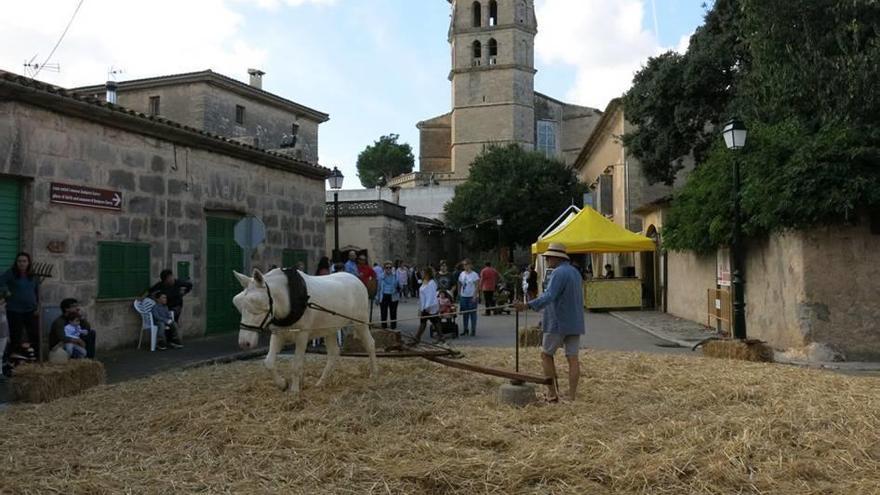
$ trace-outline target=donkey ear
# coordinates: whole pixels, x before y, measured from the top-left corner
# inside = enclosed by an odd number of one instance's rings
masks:
[[[259,269],[254,269],[253,272],[253,279],[257,284],[261,285],[265,283],[264,277],[262,273]]]
[[[238,280],[242,287],[246,289],[250,284],[252,280],[252,279],[236,271],[233,272],[237,280]]]

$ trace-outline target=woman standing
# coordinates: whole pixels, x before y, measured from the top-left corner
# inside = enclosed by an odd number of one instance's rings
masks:
[[[390,310],[390,329],[395,330],[397,326],[397,311],[400,295],[401,288],[396,274],[390,261],[385,261],[383,265],[383,271],[382,276],[378,278],[378,286],[375,298],[376,303],[380,306],[380,315],[383,329],[388,328],[387,319]]]
[[[458,280],[459,284],[459,294],[460,310],[463,314],[463,331],[461,336],[467,336],[470,329],[470,335],[475,337],[477,320],[477,309],[479,302],[479,293],[477,289],[480,279],[479,275],[472,270],[472,264],[470,260],[464,260],[464,270],[460,275]]]
[[[315,275],[319,276],[323,275],[327,275],[331,273],[330,268],[330,263],[328,257],[324,256],[319,261]]]
[[[19,359],[36,360],[39,356],[40,346],[39,332],[37,320],[39,297],[39,280],[33,273],[31,256],[27,253],[22,252],[17,255],[13,266],[0,276],[0,288],[4,288],[12,293],[7,301],[6,312],[10,333],[10,340],[9,351],[11,359]]]
[[[401,295],[405,303],[409,293],[409,288],[408,284],[409,280],[409,272],[407,267],[405,263],[401,260],[397,260],[395,263],[396,266],[394,271],[397,276],[401,291]]]
[[[421,342],[421,337],[425,330],[427,323],[430,322],[432,326],[438,333],[442,335],[439,326],[439,303],[437,295],[438,291],[436,282],[433,280],[434,276],[432,267],[425,267],[422,271],[422,283],[419,289],[419,309],[421,318],[419,328],[414,338],[416,346]]]

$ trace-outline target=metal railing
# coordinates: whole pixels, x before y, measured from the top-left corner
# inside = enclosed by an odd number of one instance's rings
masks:
[[[338,205],[339,207],[339,217],[383,216],[403,220],[406,218],[405,207],[382,200],[370,200],[366,201],[340,201]],[[334,203],[332,201],[325,203],[325,216],[332,219],[334,212]]]

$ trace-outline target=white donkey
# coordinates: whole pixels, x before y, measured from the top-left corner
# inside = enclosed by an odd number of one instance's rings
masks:
[[[310,276],[294,269],[274,269],[264,274],[255,269],[251,278],[234,271],[244,290],[233,298],[233,303],[241,314],[239,344],[242,349],[254,349],[258,344],[259,332],[272,327],[273,331],[265,364],[272,374],[274,383],[283,390],[288,389],[295,394],[300,391],[305,352],[310,339],[324,337],[327,350],[327,362],[317,385],[321,387],[335,366],[340,352],[336,337],[337,330],[350,324],[354,326],[357,336],[367,350],[370,360],[370,378],[374,377],[377,372],[374,340],[366,323],[369,319],[369,300],[366,287],[358,278],[348,273],[339,273],[322,276]],[[276,369],[276,357],[288,341],[295,343],[292,378],[289,383]],[[309,307],[310,302],[345,316],[335,315]]]

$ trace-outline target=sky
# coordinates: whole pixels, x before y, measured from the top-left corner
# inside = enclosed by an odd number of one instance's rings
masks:
[[[360,187],[355,166],[358,153],[382,135],[394,133],[411,145],[418,161],[418,122],[450,111],[449,48],[447,41],[450,7],[444,0],[0,0],[0,69],[25,74],[24,62],[44,63],[72,17],[74,21],[37,79],[65,87],[103,83],[112,70],[117,81],[209,69],[246,82],[248,67],[264,70],[263,89],[329,114],[330,120],[319,128],[319,162],[326,167],[338,166],[345,174],[345,189]],[[609,100],[627,90],[634,74],[650,56],[672,49],[684,52],[689,36],[702,23],[705,0],[536,0],[537,28],[535,90],[567,102],[604,109]]]

